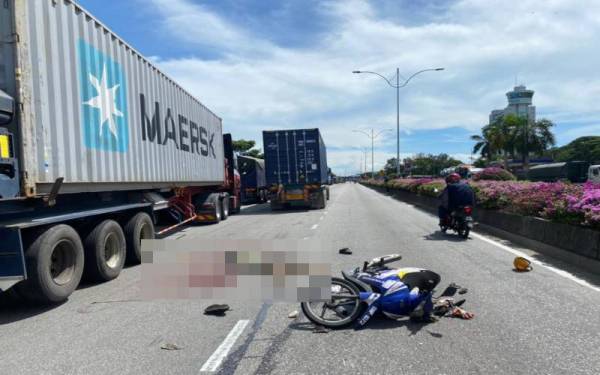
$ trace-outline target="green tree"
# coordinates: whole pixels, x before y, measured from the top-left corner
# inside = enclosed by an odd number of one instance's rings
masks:
[[[520,118],[511,127],[513,132],[512,145],[516,151],[522,155],[524,169],[528,171],[530,153],[541,155],[552,146],[555,144],[555,137],[551,129],[555,126],[552,121],[545,119],[541,119],[535,122],[528,124],[526,119]]]
[[[444,153],[437,155],[419,153],[412,160],[412,167],[411,174],[416,175],[439,175],[443,169],[456,166],[462,164],[462,161],[455,159]]]
[[[508,168],[508,157],[510,156],[514,159],[516,153],[520,153],[523,159],[524,169],[528,169],[529,159],[529,153],[543,154],[547,149],[555,143],[555,139],[551,129],[554,125],[550,120],[542,119],[529,125],[526,118],[512,114],[508,114],[499,118],[494,122],[483,127],[481,135],[475,135],[471,136],[471,140],[477,141],[472,152],[481,154],[481,156],[489,160],[493,160],[497,157],[501,157],[504,162],[505,168]]]
[[[586,161],[592,164],[600,163],[600,136],[584,136],[576,139],[564,146],[550,150],[549,153],[556,161]]]
[[[256,142],[252,140],[247,140],[242,139],[238,140],[234,140],[233,143],[233,151],[239,152],[242,153],[246,152],[253,148],[255,146]]]
[[[254,149],[256,142],[252,140],[247,140],[241,139],[233,141],[233,151],[245,155],[257,158],[264,159],[264,155],[260,149]]]
[[[243,154],[245,155],[260,159],[264,159],[264,153],[260,151],[262,150],[256,149],[252,149],[248,151]]]

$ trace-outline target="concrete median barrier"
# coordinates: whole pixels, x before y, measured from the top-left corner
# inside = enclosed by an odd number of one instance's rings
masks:
[[[552,222],[541,218],[524,216],[495,210],[490,210],[479,207],[474,211],[474,218],[476,222],[534,241],[561,249],[591,259],[600,260],[600,231],[574,225]],[[437,213],[439,202],[437,198],[415,194],[408,191],[398,190],[386,192],[385,188],[364,185],[381,193],[390,195],[399,200],[417,206],[433,213]]]

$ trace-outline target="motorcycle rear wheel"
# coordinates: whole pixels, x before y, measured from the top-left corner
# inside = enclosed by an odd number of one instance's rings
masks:
[[[459,229],[458,233],[461,238],[466,239],[469,237],[470,230],[467,226],[463,226],[465,227]]]
[[[366,305],[360,301],[360,291],[355,285],[344,279],[332,277],[332,292],[331,290],[332,300],[325,302],[302,302],[301,307],[304,314],[314,324],[323,326],[334,329],[347,326],[357,319],[365,310]],[[341,306],[346,312],[346,314],[341,314],[335,310]]]

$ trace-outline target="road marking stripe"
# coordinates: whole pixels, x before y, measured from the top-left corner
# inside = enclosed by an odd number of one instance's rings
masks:
[[[315,224],[309,229],[313,230],[317,229],[318,225],[319,224]]]
[[[539,265],[565,278],[569,279],[579,284],[595,291],[600,292],[600,288],[599,288],[580,278],[566,271],[556,268],[536,259],[532,259],[532,257],[518,250],[509,247],[494,240],[488,238],[479,234],[471,232],[471,235],[479,239],[496,246],[517,256],[523,257],[529,260],[534,264]]]
[[[200,372],[215,372],[221,364],[224,358],[226,357],[238,338],[249,323],[249,320],[239,320],[221,344],[209,358],[204,364],[200,370]]]
[[[324,218],[324,216],[321,216],[319,220],[322,221]]]

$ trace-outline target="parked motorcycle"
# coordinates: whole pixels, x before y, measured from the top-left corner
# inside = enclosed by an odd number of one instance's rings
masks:
[[[447,221],[440,224],[441,231],[445,233],[449,229],[450,229],[457,233],[461,238],[467,239],[471,230],[473,229],[473,221],[472,214],[473,208],[470,206],[465,206],[463,207],[459,207],[454,211],[450,215]]]
[[[403,316],[409,316],[422,311],[426,304],[434,303],[436,299],[432,297],[433,291],[440,281],[440,275],[430,270],[410,267],[394,269],[388,268],[386,264],[400,260],[402,256],[395,254],[376,258],[369,262],[364,262],[362,270],[358,267],[351,272],[341,271],[343,278],[332,277],[331,294],[331,299],[327,301],[303,302],[301,307],[306,317],[314,324],[331,328],[341,328],[357,322],[359,326],[364,326],[378,311],[390,318],[396,319]]]

